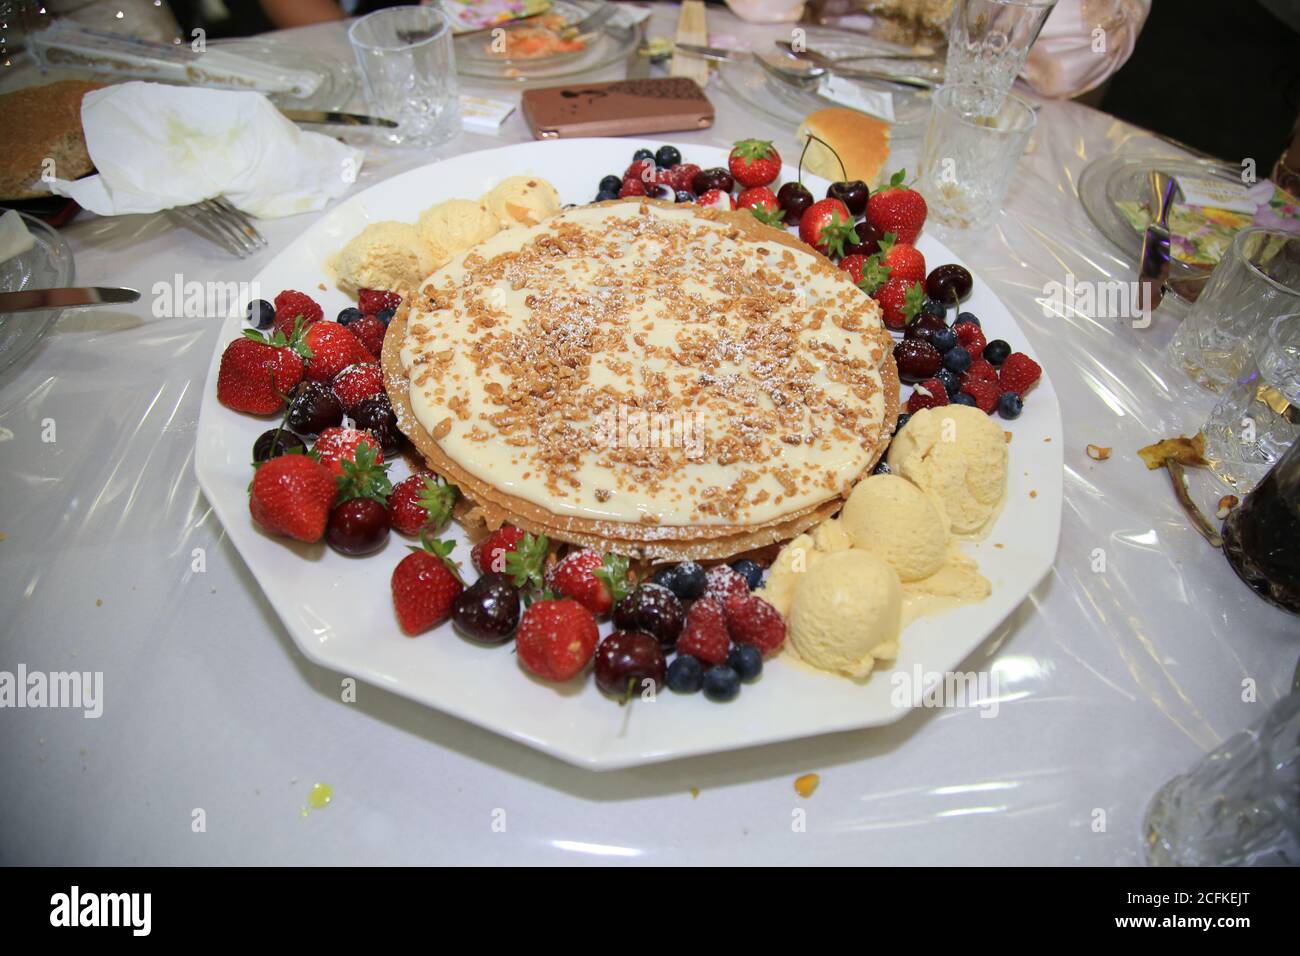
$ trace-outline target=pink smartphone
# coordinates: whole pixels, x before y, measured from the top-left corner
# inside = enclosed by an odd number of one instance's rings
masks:
[[[565,85],[525,90],[521,98],[521,109],[536,139],[546,139],[591,136],[619,136],[707,128],[714,122],[714,109],[698,84],[688,78],[653,78],[594,83],[575,82]]]

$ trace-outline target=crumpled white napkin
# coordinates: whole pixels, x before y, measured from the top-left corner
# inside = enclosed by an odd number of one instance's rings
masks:
[[[53,179],[50,189],[101,215],[148,213],[223,196],[246,213],[261,218],[274,218],[317,210],[344,193],[355,180],[364,154],[327,136],[300,130],[259,93],[173,86],[146,82],[129,82],[86,93],[82,101],[81,114],[88,151],[99,175],[75,181]]]

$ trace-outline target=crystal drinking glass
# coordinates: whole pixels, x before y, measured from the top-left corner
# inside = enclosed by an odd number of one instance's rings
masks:
[[[1052,0],[955,0],[949,28],[945,84],[974,86],[980,92],[974,104],[978,113],[995,114],[1002,105],[1056,1]]]

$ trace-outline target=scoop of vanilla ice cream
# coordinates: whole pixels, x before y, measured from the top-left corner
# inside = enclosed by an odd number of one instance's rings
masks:
[[[431,250],[438,265],[445,264],[457,253],[495,235],[499,230],[496,216],[489,210],[485,201],[454,199],[431,206],[422,213],[416,223],[416,230]]]
[[[823,553],[831,553],[848,549],[853,546],[852,538],[841,521],[833,519],[828,519],[815,526],[811,532],[816,549]]]
[[[369,225],[341,249],[333,263],[339,286],[353,295],[362,288],[390,291],[413,291],[437,268],[438,264],[433,252],[411,224],[394,221],[380,221]]]
[[[902,581],[907,582],[926,578],[938,571],[945,561],[950,534],[948,518],[941,503],[909,481],[894,474],[872,475],[859,482],[848,498],[839,519],[855,547],[876,554],[893,566]]]
[[[898,575],[887,562],[865,551],[850,549],[825,555],[817,561],[815,574],[803,575],[796,588],[787,621],[789,638],[799,657],[812,666],[858,678],[868,676],[877,660],[896,656],[901,617],[902,591]]]
[[[988,531],[1001,508],[1007,485],[1008,454],[1003,430],[987,415],[977,408],[963,405],[950,405],[918,411],[894,437],[886,460],[891,470],[939,499],[950,520],[952,533],[979,537]]]
[[[796,537],[783,547],[769,569],[763,585],[754,592],[774,607],[784,618],[788,618],[795,590],[805,575],[810,561],[819,556],[812,534],[806,533]]]
[[[533,176],[515,176],[503,180],[482,198],[502,229],[535,225],[560,211],[559,196],[554,187],[546,180]]]

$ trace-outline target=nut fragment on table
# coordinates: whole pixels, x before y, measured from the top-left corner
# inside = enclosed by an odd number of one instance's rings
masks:
[[[1086,452],[1089,458],[1098,461],[1103,461],[1109,458],[1112,450],[1110,447],[1100,446],[1093,444],[1086,445]]]
[[[798,777],[794,782],[794,787],[797,793],[802,797],[806,798],[810,797],[817,788],[820,780],[819,775],[811,773]]]
[[[1222,520],[1226,518],[1233,508],[1237,506],[1239,502],[1238,496],[1227,494],[1220,499],[1216,513],[1216,517]]]

